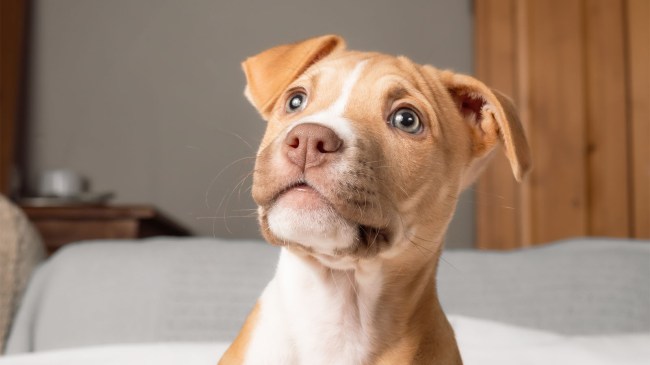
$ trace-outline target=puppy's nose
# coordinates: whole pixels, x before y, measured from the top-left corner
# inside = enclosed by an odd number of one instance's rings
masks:
[[[326,127],[310,123],[305,123],[294,127],[288,134],[285,139],[284,149],[287,157],[291,162],[304,170],[310,167],[318,166],[326,161],[337,152],[341,149],[342,141],[333,130]]]

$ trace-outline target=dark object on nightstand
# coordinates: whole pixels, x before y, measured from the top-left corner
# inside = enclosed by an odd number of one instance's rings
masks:
[[[130,239],[157,236],[187,236],[192,235],[189,231],[163,215],[153,207],[145,205],[111,205],[109,206],[51,206],[43,207],[25,206],[21,207],[37,228],[43,239],[45,246],[50,254],[66,244],[91,239]]]

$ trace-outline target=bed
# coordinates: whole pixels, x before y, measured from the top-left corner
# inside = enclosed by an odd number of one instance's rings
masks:
[[[145,240],[80,242],[62,249],[35,270],[13,323],[6,347],[6,357],[0,357],[0,365],[19,364],[127,364],[156,363],[213,364],[234,337],[248,312],[275,269],[279,249],[259,241],[232,241],[203,238],[161,238]],[[517,251],[446,251],[440,264],[438,282],[441,301],[455,329],[465,364],[650,364],[650,243],[641,241],[602,239],[574,239]]]

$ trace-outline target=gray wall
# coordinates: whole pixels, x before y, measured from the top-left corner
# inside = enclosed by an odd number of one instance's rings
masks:
[[[265,125],[242,95],[245,81],[239,65],[244,58],[272,46],[326,33],[336,33],[345,37],[350,48],[407,55],[416,61],[465,72],[471,72],[472,32],[470,0],[423,0],[404,2],[389,0],[272,1],[144,0],[36,0],[34,4],[34,26],[30,88],[29,171],[31,178],[44,169],[66,167],[74,169],[91,178],[94,191],[115,191],[119,202],[151,202],[199,234],[232,237],[258,237],[249,187],[255,149]],[[448,238],[453,246],[470,246],[474,239],[473,203],[470,196],[464,197]]]

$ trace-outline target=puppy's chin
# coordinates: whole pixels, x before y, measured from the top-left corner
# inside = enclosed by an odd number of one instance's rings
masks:
[[[343,250],[353,245],[356,231],[355,226],[347,222],[330,208],[315,210],[296,209],[295,207],[287,207],[277,203],[268,213],[268,223],[270,231],[281,240],[299,244],[315,252],[332,255],[337,251]]]
[[[343,218],[330,206],[318,196],[304,196],[305,194],[291,192],[285,196],[280,197],[270,209],[267,215],[269,229],[279,240],[298,244],[313,252],[329,255],[333,255],[337,252],[348,248],[354,245],[357,232],[357,226]]]

